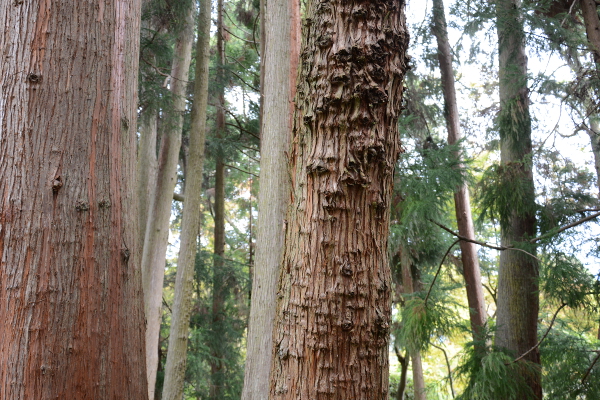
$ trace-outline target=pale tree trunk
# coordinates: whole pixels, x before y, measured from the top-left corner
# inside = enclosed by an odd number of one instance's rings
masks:
[[[143,250],[143,245],[146,233],[146,228],[151,199],[155,196],[157,167],[157,156],[156,152],[157,146],[157,126],[158,119],[157,112],[152,110],[141,114],[139,131],[140,137],[138,142],[137,163],[137,176],[138,176],[136,197],[138,202],[139,243],[140,255]]]
[[[3,54],[0,66],[0,267],[0,398],[4,400],[97,399],[147,399],[146,379],[144,371],[144,320],[137,240],[135,193],[135,174],[137,83],[139,40],[140,1],[88,1],[74,2],[0,2],[0,18],[3,22],[0,44]]]
[[[258,203],[259,215],[257,230],[256,255],[254,271],[245,370],[245,376],[242,400],[260,400],[267,399],[269,395],[269,376],[271,365],[272,338],[279,267],[282,260],[284,244],[284,222],[289,202],[290,190],[286,153],[289,148],[289,139],[291,135],[293,115],[293,99],[299,51],[299,2],[295,0],[286,1],[267,1],[265,19],[265,39],[262,69],[269,79],[263,82],[261,89],[263,93],[263,108],[261,124],[261,155]]]
[[[197,239],[200,228],[200,210],[202,190],[202,183],[206,130],[206,122],[208,91],[211,12],[211,0],[201,0],[198,21],[198,38],[196,46],[196,62],[194,92],[194,100],[191,112],[192,119],[190,131],[189,154],[186,176],[185,200],[182,221],[182,230],[180,238],[180,250],[177,265],[174,300],[172,310],[168,349],[162,398],[164,400],[178,400],[183,397],[184,381],[186,368],[189,328],[192,305],[195,257],[197,250]]]
[[[451,145],[455,144],[461,139],[460,122],[455,88],[454,71],[452,64],[452,56],[447,31],[443,0],[433,0],[433,19],[432,30],[437,39],[438,49],[438,55],[445,106],[444,113],[446,119],[448,134],[448,143]],[[470,319],[472,334],[478,348],[481,352],[483,346],[478,344],[483,338],[486,321],[485,304],[476,244],[461,240],[460,245],[464,276],[470,313]],[[459,235],[475,241],[475,237],[470,204],[469,190],[466,183],[458,187],[454,195],[456,215]],[[460,153],[454,155],[460,158]]]
[[[270,399],[313,400],[337,399],[374,400],[387,399],[389,379],[390,272],[387,257],[389,217],[394,168],[400,149],[399,136],[396,127],[402,99],[402,81],[406,68],[408,34],[405,30],[404,2],[331,0],[327,2],[308,1],[305,30],[291,152],[292,202],[287,220],[285,249],[280,278],[275,326]]]
[[[411,351],[412,369],[413,376],[414,398],[416,400],[427,400],[426,392],[426,388],[424,379],[424,375],[422,365],[422,360],[420,351],[416,350]]]
[[[212,311],[212,323],[211,330],[213,347],[209,363],[211,368],[210,385],[210,400],[219,400],[223,398],[222,394],[225,386],[223,364],[225,355],[222,349],[224,344],[222,340],[225,332],[225,319],[224,310],[228,287],[224,269],[225,237],[225,172],[223,148],[219,143],[216,152],[215,182],[214,227],[214,241]],[[225,86],[224,71],[225,57],[223,19],[223,0],[217,0],[217,70],[218,100],[216,120],[216,136],[218,140],[223,138],[225,127],[225,117],[224,113],[225,101]]]
[[[155,196],[151,200],[142,255],[142,269],[146,316],[147,325],[146,332],[146,345],[148,390],[150,399],[154,398],[156,375],[158,364],[158,348],[161,319],[162,295],[171,206],[176,180],[177,163],[179,159],[187,83],[191,58],[191,50],[194,38],[193,25],[193,7],[191,7],[185,19],[183,27],[176,41],[170,83],[170,90],[173,95],[172,110],[164,110],[166,115],[165,130],[162,134],[154,192]]]
[[[501,145],[501,165],[505,180],[520,181],[520,195],[519,204],[511,204],[512,210],[501,219],[502,246],[511,246],[520,243],[524,250],[534,255],[536,251],[535,246],[524,242],[536,235],[535,200],[535,192],[530,160],[532,148],[527,81],[527,61],[524,45],[524,34],[520,11],[520,0],[499,0],[496,5],[499,46],[499,74],[500,106],[499,121]],[[539,309],[538,281],[539,273],[536,259],[530,255],[520,251],[506,250],[501,253],[498,277],[498,297],[496,345],[509,351],[517,358],[537,345],[537,321]],[[542,399],[541,374],[525,368],[523,374],[536,399]],[[535,348],[524,359],[536,364],[540,364],[539,349]],[[526,398],[522,393],[519,398]]]

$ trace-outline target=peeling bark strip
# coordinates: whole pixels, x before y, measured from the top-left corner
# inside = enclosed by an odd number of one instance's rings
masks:
[[[0,400],[32,399],[145,399],[147,395],[144,363],[142,294],[137,252],[135,208],[133,204],[138,46],[139,39],[140,1],[108,0],[86,0],[71,2],[42,0],[37,2],[0,1],[0,19],[3,23],[0,41]]]
[[[389,227],[389,212],[394,166],[401,148],[396,127],[402,99],[402,80],[407,67],[408,33],[405,29],[404,1],[331,1],[309,1],[304,28],[304,37],[291,156],[293,194],[286,234],[286,248],[281,272],[277,317],[275,322],[271,398],[295,400],[343,399],[370,400],[388,399],[388,336],[390,316],[390,274],[387,256],[387,239]]]

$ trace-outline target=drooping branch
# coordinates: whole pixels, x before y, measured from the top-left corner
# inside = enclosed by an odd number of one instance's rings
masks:
[[[588,368],[581,381],[582,384],[584,384],[587,378],[591,372],[593,368],[600,358],[600,352],[598,352],[598,353],[592,362],[589,368]]]
[[[439,350],[443,353],[445,359],[448,372],[448,376],[451,392],[453,398],[455,398],[455,392],[453,384],[452,371],[447,352],[442,347],[430,342],[431,345]]]

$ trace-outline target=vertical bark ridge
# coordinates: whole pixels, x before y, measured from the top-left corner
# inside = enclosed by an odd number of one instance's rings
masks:
[[[137,248],[135,206],[133,201],[137,78],[137,60],[140,8],[140,1],[83,1],[76,4],[44,1],[39,3],[7,2],[0,3],[0,16],[5,23],[0,39],[0,48],[4,51],[1,63],[0,118],[0,252],[0,377],[0,399],[108,398],[146,399],[144,363],[141,281]]]
[[[396,125],[401,106],[402,85],[407,59],[405,54],[408,40],[402,1],[309,1],[304,27],[306,40],[303,46],[291,153],[292,183],[292,204],[288,215],[285,253],[282,267],[275,328],[271,391],[272,399],[386,399],[388,390],[388,336],[390,317],[390,273],[387,258],[387,239],[389,227],[389,209],[394,165],[401,149]]]

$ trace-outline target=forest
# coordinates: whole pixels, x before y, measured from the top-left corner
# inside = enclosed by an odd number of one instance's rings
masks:
[[[600,400],[600,1],[583,0],[83,0],[77,2],[5,0],[0,3],[0,153],[0,400],[450,400]]]

